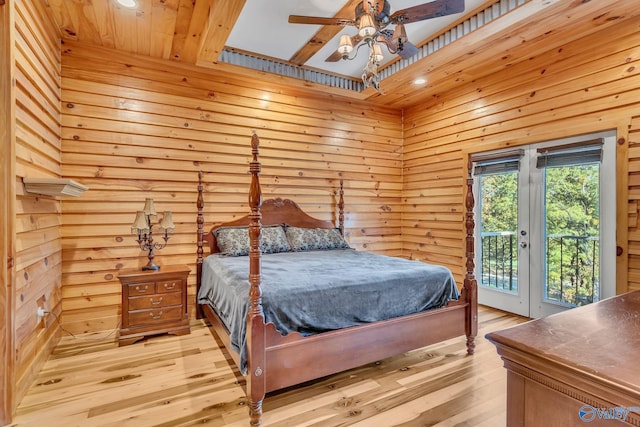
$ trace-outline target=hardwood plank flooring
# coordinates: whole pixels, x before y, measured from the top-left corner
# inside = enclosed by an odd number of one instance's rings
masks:
[[[192,426],[205,423],[210,426],[248,426],[248,414],[242,380],[227,354],[220,348],[204,322],[193,320],[191,335],[181,336],[160,335],[119,348],[114,337],[97,334],[63,337],[19,406],[12,426],[119,426]],[[479,333],[475,355],[468,358],[463,338],[450,340],[305,384],[269,394],[264,402],[263,425],[274,427],[309,426],[400,426],[407,427],[430,426],[502,426],[506,419],[506,372],[494,346],[484,339],[485,333],[521,323],[527,319],[485,307],[479,307]]]

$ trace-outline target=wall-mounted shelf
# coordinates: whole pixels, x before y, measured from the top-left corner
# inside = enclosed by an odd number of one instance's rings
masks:
[[[79,196],[89,188],[70,179],[54,178],[25,178],[22,179],[27,192],[53,196]]]

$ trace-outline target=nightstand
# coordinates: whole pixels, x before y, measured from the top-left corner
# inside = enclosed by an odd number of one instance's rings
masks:
[[[165,333],[177,335],[189,334],[190,330],[187,303],[187,278],[190,272],[189,266],[184,265],[162,266],[159,271],[124,270],[118,275],[122,288],[122,321],[119,340],[119,346],[130,344],[149,335]]]

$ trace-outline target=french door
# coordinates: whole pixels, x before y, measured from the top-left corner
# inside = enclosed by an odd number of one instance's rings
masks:
[[[616,215],[615,184],[615,132],[603,132],[590,135],[543,142],[519,148],[471,155],[473,164],[476,227],[475,232],[476,276],[479,287],[479,303],[529,317],[543,317],[566,309],[591,303],[615,294],[615,219]]]

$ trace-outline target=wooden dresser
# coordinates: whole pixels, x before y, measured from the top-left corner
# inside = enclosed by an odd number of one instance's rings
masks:
[[[507,371],[507,427],[532,426],[558,427],[587,425],[594,426],[631,425],[640,426],[640,291],[635,291],[545,318],[539,319],[504,330],[487,334],[487,339],[494,343]]]
[[[187,302],[187,278],[190,272],[189,266],[181,265],[163,266],[158,271],[124,270],[118,276],[122,286],[122,321],[119,340],[119,346],[130,344],[148,335],[166,333],[181,335],[190,333]]]

